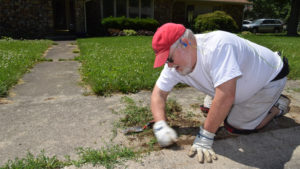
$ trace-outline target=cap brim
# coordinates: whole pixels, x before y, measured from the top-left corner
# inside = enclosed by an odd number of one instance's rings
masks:
[[[165,50],[167,51],[160,52],[158,55],[157,53],[154,64],[154,68],[157,68],[163,66],[166,62],[167,59],[169,55],[169,50]]]

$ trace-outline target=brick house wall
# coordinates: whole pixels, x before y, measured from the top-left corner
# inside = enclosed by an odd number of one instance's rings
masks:
[[[57,34],[57,31],[55,27],[54,11],[53,0],[1,0],[0,11],[0,36],[7,36],[15,38],[43,38],[46,36]],[[67,0],[66,2],[72,2],[73,6],[69,7],[68,11],[73,12],[68,16],[68,25],[67,29],[71,29],[70,28],[72,24],[72,32],[78,34],[85,32],[85,17],[84,0]]]
[[[53,17],[52,2],[51,0],[1,0],[0,11],[0,36],[8,36],[18,38],[22,37],[25,38],[33,38],[31,37],[37,38],[45,36],[46,33],[51,31],[54,23],[52,17]]]
[[[162,24],[168,22],[172,21],[172,7],[174,3],[175,0],[154,0],[154,17],[158,22]]]

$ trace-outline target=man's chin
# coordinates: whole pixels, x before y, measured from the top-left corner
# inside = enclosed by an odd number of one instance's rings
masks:
[[[180,75],[184,76],[190,74],[192,72],[192,68],[185,68],[181,71],[177,71]]]

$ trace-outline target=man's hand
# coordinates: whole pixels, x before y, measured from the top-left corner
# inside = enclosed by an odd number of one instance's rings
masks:
[[[170,145],[177,141],[177,135],[175,131],[167,125],[166,121],[162,120],[157,122],[156,122],[153,127],[153,130],[158,142],[161,147],[165,147]]]
[[[196,137],[192,146],[190,150],[188,155],[191,157],[197,152],[198,159],[200,163],[203,163],[205,158],[206,162],[207,162],[211,163],[213,158],[213,160],[217,160],[217,157],[215,153],[212,148],[212,146],[215,134],[207,131],[201,127],[200,126],[200,130]]]

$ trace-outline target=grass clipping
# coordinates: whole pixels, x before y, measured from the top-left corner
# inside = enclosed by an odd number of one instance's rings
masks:
[[[169,99],[167,101],[165,110],[168,124],[174,129],[175,129],[179,137],[178,142],[173,146],[179,146],[183,145],[192,144],[196,134],[198,132],[201,122],[197,116],[191,112],[183,112],[182,106],[178,104],[175,100]],[[151,111],[149,106],[138,106],[134,100],[126,96],[122,97],[121,101],[127,105],[120,113],[126,115],[120,119],[118,126],[119,127],[124,129],[128,127],[143,126],[149,122],[153,120]],[[138,149],[145,152],[162,149],[159,146],[151,128],[146,128],[143,132],[137,133],[131,133],[127,135],[127,140],[128,138],[133,147],[138,147]],[[139,105],[143,105],[140,100]]]

